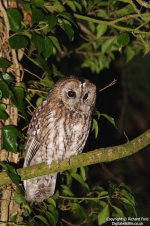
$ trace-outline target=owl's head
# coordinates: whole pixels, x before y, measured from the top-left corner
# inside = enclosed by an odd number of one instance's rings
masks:
[[[83,78],[79,78],[72,76],[66,78],[61,80],[55,85],[55,89],[57,89],[57,97],[59,96],[60,101],[62,102],[67,109],[75,111],[81,113],[89,114],[93,109],[95,105],[96,93],[96,86],[88,80],[87,80]]]

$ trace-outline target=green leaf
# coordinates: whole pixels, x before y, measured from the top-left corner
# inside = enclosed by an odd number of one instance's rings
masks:
[[[105,41],[104,42],[101,48],[102,49],[102,53],[110,52],[114,43],[114,41],[117,39],[114,37],[111,38]]]
[[[100,7],[97,11],[97,16],[103,18],[104,19],[108,19],[108,12],[105,7],[105,9],[100,9]]]
[[[26,203],[26,201],[23,193],[19,191],[17,191],[14,195],[13,199],[16,203],[21,204],[22,203]]]
[[[19,30],[21,25],[21,21],[23,20],[23,17],[19,9],[15,8],[10,8],[8,9],[7,10],[7,14],[8,16],[11,29],[15,32]]]
[[[74,31],[71,26],[72,25],[70,25],[66,23],[64,23],[64,29],[70,41],[73,41],[74,35]]]
[[[123,211],[119,208],[113,205],[111,205],[113,209],[114,209],[117,214],[117,216],[123,218],[124,216],[124,215]]]
[[[28,38],[26,36],[22,35],[16,35],[9,38],[9,43],[12,49],[18,49],[25,48],[28,44]]]
[[[46,213],[45,213],[50,223],[49,225],[52,226],[56,226],[58,220],[56,216],[55,216],[50,212],[46,211]]]
[[[95,133],[95,140],[98,136],[99,128],[98,126],[98,123],[96,119],[93,119],[92,130],[93,131],[94,129]]]
[[[0,110],[5,111],[7,107],[6,106],[5,104],[1,103],[0,104]]]
[[[48,65],[43,56],[38,54],[37,56],[37,60],[39,64],[39,65],[42,69],[43,71],[48,72],[46,73],[50,75],[51,73],[51,72]]]
[[[24,88],[17,86],[12,88],[14,93],[14,96],[16,101],[16,105],[21,114],[26,118],[26,114],[25,110],[24,99],[25,95],[24,92]]]
[[[64,195],[73,196],[74,196],[74,195],[69,187],[65,185],[61,185],[61,186],[63,190],[64,191],[62,191]]]
[[[85,219],[87,216],[87,214],[84,208],[79,204],[74,202],[75,203],[71,203],[71,209],[73,213],[73,216],[74,214],[77,218],[78,219]]]
[[[2,68],[3,72],[6,72],[7,69],[12,63],[6,59],[2,57],[0,57],[0,68]]]
[[[48,36],[52,42],[53,44],[60,53],[62,52],[58,39],[54,36]]]
[[[70,174],[68,173],[66,173],[66,185],[69,187],[71,187],[72,183],[72,178]]]
[[[36,5],[41,5],[39,6],[44,5],[44,0],[31,0],[32,3]]]
[[[59,16],[64,18],[69,21],[73,24],[74,24],[74,22],[73,18],[71,14],[65,11],[64,11],[60,13]]]
[[[116,126],[114,118],[104,113],[102,113],[101,116],[102,116],[108,120],[115,128]]]
[[[106,223],[109,216],[109,208],[108,204],[107,204],[98,215],[98,225],[101,225],[105,223],[105,221]]]
[[[54,84],[54,83],[51,77],[47,74],[45,74],[44,79],[43,77],[40,81],[40,84],[46,87],[47,87],[51,88]]]
[[[43,102],[44,98],[45,97],[40,96],[36,101],[36,106],[38,106]]]
[[[6,82],[2,79],[0,79],[0,90],[2,94],[2,97],[5,98],[10,98],[15,105],[16,105],[16,101],[14,97],[14,95],[11,89]]]
[[[122,191],[122,189],[128,191],[128,193],[131,193],[132,191],[130,187],[124,183],[123,182],[119,185],[119,189],[120,187]]]
[[[47,200],[46,203],[47,207],[47,211],[52,213],[54,216],[58,216],[58,211],[57,213],[56,207],[55,207],[51,204],[47,204]]]
[[[2,93],[2,97],[5,98],[9,98],[11,95],[12,94],[9,88],[9,87],[6,82],[2,79],[0,79],[0,89]]]
[[[74,5],[76,6],[77,10],[82,11],[82,9],[81,2],[74,1]]]
[[[97,36],[100,37],[105,33],[107,29],[107,25],[102,23],[98,25],[96,29],[97,29]]]
[[[76,173],[71,174],[71,176],[77,181],[85,188],[88,190],[89,190],[89,188],[88,184],[84,182],[83,178],[81,177],[82,176]]]
[[[87,6],[87,1],[86,0],[82,0],[82,4],[84,7],[85,9]]]
[[[33,219],[31,219],[30,222],[27,223],[26,226],[39,226],[39,222],[37,222]]]
[[[85,183],[83,179],[79,174],[75,173],[74,173],[70,175],[72,176],[72,177],[80,183],[83,184]]]
[[[14,222],[14,224],[17,220],[17,216],[19,215],[16,214],[10,217],[10,222]],[[10,226],[11,226],[11,225],[10,224]]]
[[[96,110],[96,113],[98,117],[98,121],[100,119],[101,115],[100,111]]]
[[[5,120],[9,117],[7,113],[4,111],[0,109],[0,119]],[[1,104],[0,103],[0,105],[1,105]]]
[[[72,174],[75,173],[77,173],[77,168],[73,168],[68,171]]]
[[[99,197],[106,196],[108,196],[108,192],[106,191],[102,191],[99,193]]]
[[[47,19],[48,21],[50,31],[51,30],[56,26],[58,20],[56,16],[52,15],[48,15]]]
[[[117,9],[115,13],[117,17],[122,17],[126,15],[127,15],[127,16],[135,13],[135,11],[134,7],[130,4],[126,5],[124,6],[126,7],[123,7],[118,10]],[[125,0],[126,1],[122,1],[122,2],[127,3],[127,1]]]
[[[47,16],[48,15],[45,15],[42,9],[38,8],[33,8],[32,13],[32,22],[33,24],[38,23],[41,21],[45,21]]]
[[[74,31],[71,24],[70,23],[70,22],[65,19],[63,19],[62,23],[63,21],[63,26],[62,27],[70,41],[73,41],[74,35]]]
[[[135,49],[131,46],[127,46],[126,49],[126,62],[128,63],[136,54],[136,53]]]
[[[49,226],[49,224],[47,220],[46,221],[46,217],[45,219],[44,217],[40,215],[35,215],[37,216],[33,217],[38,219],[46,225]]]
[[[130,205],[133,206],[133,204],[129,199],[122,197],[121,200],[125,203]]]
[[[118,45],[119,43],[120,48],[127,45],[130,41],[130,37],[128,33],[123,33],[119,35],[117,39]]]
[[[133,205],[126,199],[121,198],[122,202],[123,200],[123,205],[126,210],[128,215],[131,216],[136,216],[137,218],[137,213],[134,205]]]
[[[5,125],[7,126],[3,126],[2,131],[3,144],[3,148],[4,148],[8,151],[12,152],[17,153],[18,144],[17,140],[19,136],[20,137],[21,134],[19,130],[14,126],[10,125]]]
[[[31,40],[34,44],[35,47],[39,53],[40,54],[42,52],[43,48],[43,43],[44,37],[35,33],[33,33],[32,36]]]
[[[49,55],[51,55],[53,50],[53,46],[52,42],[49,38],[45,36],[43,44],[43,51],[42,52],[46,60],[49,59],[47,58],[51,56]]]
[[[76,7],[74,3],[76,1],[67,1],[67,5],[70,7],[73,12],[76,12]]]
[[[14,77],[13,77],[8,73],[2,73],[2,76],[5,81],[9,84],[13,82],[14,81]]]
[[[87,23],[89,24],[89,27],[92,32],[95,33],[96,28],[94,23],[92,22]]]
[[[99,205],[104,208],[107,204],[107,202],[105,201],[99,200]]]
[[[86,169],[88,169],[84,167],[80,167],[80,172],[81,176],[83,179],[83,181],[86,181],[87,178],[86,173]]]
[[[26,202],[25,201],[22,205],[22,208],[27,212],[29,213],[27,214],[30,214],[32,210],[31,207],[32,209],[32,205],[30,208],[30,204],[29,204]]]
[[[56,203],[54,199],[50,198],[48,198],[47,201],[48,203],[52,205],[52,206],[56,208]]]
[[[21,179],[16,170],[14,166],[3,162],[0,162],[0,164],[6,171],[8,175],[14,184],[15,183],[17,186],[18,188],[21,181]]]
[[[23,8],[26,12],[30,12],[31,10],[31,3],[28,3],[23,0],[18,0],[22,2],[20,3],[23,4]]]

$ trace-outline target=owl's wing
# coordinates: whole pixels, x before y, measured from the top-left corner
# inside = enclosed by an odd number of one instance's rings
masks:
[[[32,161],[33,155],[34,157],[37,151],[38,151],[40,147],[40,143],[36,138],[35,136],[31,136],[28,140],[26,144],[26,151],[27,149],[24,163],[24,167],[27,167],[25,166],[30,165],[31,159]]]
[[[40,138],[42,133],[43,128],[45,119],[45,110],[44,108],[47,102],[45,101],[44,101],[41,106],[38,107],[34,113],[28,128],[27,135],[28,133],[28,138],[27,142],[25,146],[26,153],[24,163],[24,167],[28,165],[30,165],[30,163],[33,158],[41,146]]]

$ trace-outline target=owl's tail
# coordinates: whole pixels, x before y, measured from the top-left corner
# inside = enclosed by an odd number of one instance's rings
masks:
[[[47,199],[54,194],[56,182],[57,175],[56,173],[54,174],[48,175],[26,180],[24,182],[25,192],[26,196],[26,200],[29,201],[41,202],[46,199]]]

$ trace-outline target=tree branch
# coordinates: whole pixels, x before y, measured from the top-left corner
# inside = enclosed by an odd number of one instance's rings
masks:
[[[129,18],[129,16],[124,17],[115,19],[116,20],[109,21],[103,20],[92,18],[91,17],[78,14],[74,13],[74,17],[77,19],[78,19],[94,23],[101,24],[105,24],[115,28],[118,30],[130,32],[136,34],[142,34],[149,35],[150,33],[149,31],[144,31],[140,30],[137,28],[126,27],[119,25],[115,24],[121,21],[123,21]],[[138,17],[140,15],[136,14],[134,15],[130,15],[130,18]],[[148,18],[148,14],[146,14],[146,19],[145,17],[141,17],[147,20]],[[143,15],[142,13],[141,16]]]
[[[68,160],[64,160],[58,163],[57,161],[53,162],[50,166],[45,163],[37,164],[39,165],[30,166],[25,168],[19,169],[17,171],[20,176],[22,181],[23,180],[33,178],[39,176],[45,175],[57,172],[61,172],[73,168],[77,168],[83,166],[85,166],[98,163],[109,162],[129,156],[141,150],[150,144],[150,129],[131,141],[126,143],[122,145],[112,147],[102,148],[97,149],[93,151],[91,151],[87,153],[80,154],[77,156],[73,156]],[[12,183],[10,178],[7,176],[6,172],[1,172],[0,175],[0,186]]]

